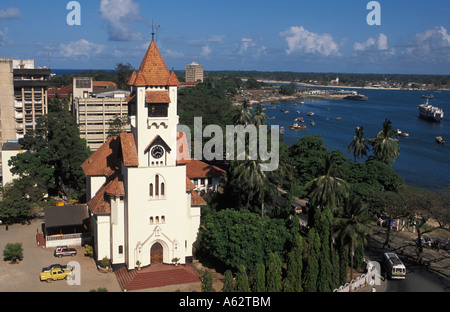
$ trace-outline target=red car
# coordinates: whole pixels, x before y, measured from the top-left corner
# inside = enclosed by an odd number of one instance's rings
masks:
[[[57,246],[54,252],[54,256],[61,258],[61,257],[66,256],[74,256],[77,254],[77,250],[73,248],[68,248],[68,246]]]

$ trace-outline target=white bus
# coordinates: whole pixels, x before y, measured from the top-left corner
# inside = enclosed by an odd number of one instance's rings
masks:
[[[384,253],[383,258],[383,264],[389,279],[405,279],[406,275],[406,268],[399,258],[396,254],[392,252],[387,252],[389,253]]]

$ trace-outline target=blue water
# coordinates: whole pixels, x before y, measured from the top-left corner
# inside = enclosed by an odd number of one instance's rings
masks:
[[[446,114],[440,124],[423,120],[418,117],[417,106],[426,101],[420,97],[426,92],[420,91],[374,90],[363,90],[362,93],[369,97],[367,101],[357,101],[318,99],[304,99],[304,105],[300,105],[300,101],[284,101],[276,105],[276,110],[265,110],[268,117],[277,117],[273,120],[268,119],[268,124],[285,126],[284,142],[289,145],[293,144],[304,135],[319,134],[330,151],[339,150],[353,160],[353,155],[346,150],[354,135],[356,126],[364,127],[365,138],[372,138],[381,130],[384,119],[389,118],[392,122],[394,129],[400,129],[410,134],[410,137],[399,137],[400,145],[400,153],[393,167],[396,172],[405,179],[406,184],[433,190],[450,187],[450,91],[443,91],[433,92],[434,98],[429,104],[443,108]],[[304,117],[307,130],[290,130],[289,126],[293,124],[295,118],[300,116]],[[436,136],[442,136],[447,140],[447,144],[438,144],[434,141]],[[279,110],[287,109],[291,112],[287,115]],[[315,112],[314,117],[307,116],[307,112]],[[264,107],[274,106],[270,103],[264,103]],[[309,125],[312,120],[316,122],[315,126]],[[335,120],[340,116],[342,120]],[[295,107],[294,103],[298,103]],[[300,111],[299,115],[296,111]]]

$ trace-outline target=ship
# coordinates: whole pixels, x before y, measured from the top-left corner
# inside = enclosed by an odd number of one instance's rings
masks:
[[[419,117],[423,119],[438,122],[440,122],[444,115],[442,108],[435,107],[430,104],[429,105],[428,98],[426,102],[426,103],[419,105],[418,108],[419,113]]]

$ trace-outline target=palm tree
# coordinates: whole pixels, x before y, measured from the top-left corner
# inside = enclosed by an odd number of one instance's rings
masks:
[[[392,126],[392,122],[388,119],[386,119],[383,124],[383,128],[372,141],[373,151],[377,160],[385,163],[386,164],[390,164],[394,162],[399,154],[400,153],[399,142],[395,137],[396,134]]]
[[[345,197],[348,195],[349,185],[343,178],[336,177],[341,173],[335,163],[333,154],[328,154],[325,160],[325,174],[314,179],[307,183],[305,187],[309,190],[309,195],[314,208],[318,208],[322,211],[327,205],[330,209],[334,209],[340,202],[340,197]]]
[[[352,142],[350,143],[348,147],[348,151],[351,152],[353,151],[354,158],[355,162],[359,157],[367,156],[367,152],[369,149],[370,139],[368,139],[364,138],[363,127],[359,126],[357,126],[355,130],[355,135],[353,138]]]
[[[252,122],[256,127],[266,124],[266,115],[262,109],[261,104],[259,104],[258,103],[257,108],[252,117]]]
[[[265,213],[264,208],[264,201],[266,192],[275,192],[276,188],[270,181],[265,171],[261,171],[261,166],[262,162],[258,159],[259,160],[254,160],[236,161],[234,166],[233,173],[242,186],[246,186],[249,190],[246,206],[248,210],[249,203],[251,198],[255,196],[261,201],[261,217],[263,218]]]
[[[248,100],[244,100],[241,105],[238,109],[237,113],[233,116],[233,121],[234,125],[241,125],[246,126],[251,120],[251,114],[249,110],[249,102]]]
[[[351,274],[350,279],[353,280],[353,260],[355,244],[358,244],[362,242],[366,243],[366,236],[371,234],[371,229],[366,225],[370,222],[370,218],[368,217],[366,207],[359,198],[346,199],[342,208],[338,211],[338,215],[334,220],[334,230],[335,228],[334,236],[340,239],[343,244],[351,248]]]

